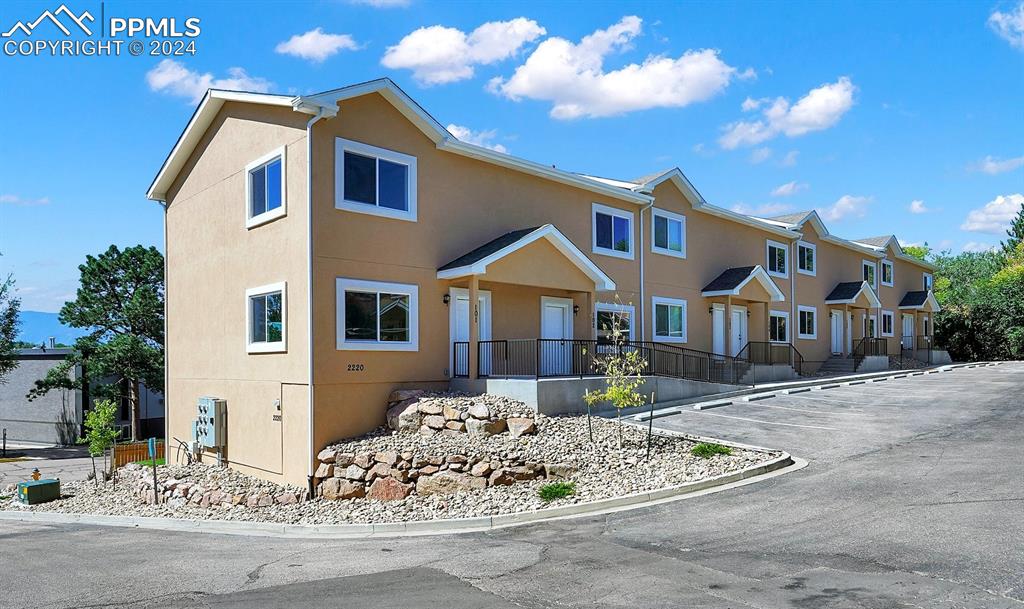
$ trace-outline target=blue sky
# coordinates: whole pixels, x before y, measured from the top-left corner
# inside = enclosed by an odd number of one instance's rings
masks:
[[[162,211],[143,194],[207,84],[301,95],[388,75],[459,136],[563,169],[628,179],[678,165],[711,203],[760,214],[819,208],[832,232],[850,238],[894,232],[906,243],[926,242],[953,252],[997,245],[1004,226],[1024,199],[1024,2],[844,3],[622,2],[590,3],[436,3],[423,0],[354,2],[324,0],[306,3],[104,3],[106,15],[202,20],[194,57],[0,57],[0,273],[14,272],[26,310],[56,311],[77,286],[77,264],[110,245],[162,244]],[[0,29],[56,8],[60,2],[6,2],[0,5]],[[99,1],[69,1],[71,11],[100,14]]]

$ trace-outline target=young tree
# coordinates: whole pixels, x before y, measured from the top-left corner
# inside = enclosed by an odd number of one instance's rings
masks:
[[[84,425],[85,433],[84,442],[87,446],[92,460],[94,480],[98,481],[96,473],[95,457],[106,454],[106,450],[111,447],[120,433],[115,426],[117,407],[113,401],[103,400],[95,403],[94,407],[89,410],[85,417]],[[103,470],[104,476],[108,475],[105,462]]]
[[[583,397],[588,406],[601,402],[610,402],[616,409],[619,426],[618,445],[622,449],[621,413],[623,409],[641,406],[646,402],[645,397],[636,390],[644,383],[643,374],[647,367],[647,363],[639,349],[629,345],[623,329],[624,325],[617,318],[606,330],[610,332],[611,343],[607,347],[607,353],[595,353],[595,366],[604,373],[606,380],[606,387],[600,391],[587,391]]]
[[[20,342],[16,340],[18,335],[20,306],[20,299],[14,296],[14,288],[15,282],[9,274],[0,284],[0,384],[5,384],[7,375],[17,367],[19,363],[16,351],[19,347]]]
[[[127,397],[131,407],[131,440],[137,440],[141,435],[139,410],[140,382],[157,391],[163,391],[164,294],[163,255],[155,248],[138,245],[121,250],[113,244],[107,251],[97,256],[87,256],[86,263],[79,266],[81,277],[75,300],[65,303],[58,316],[62,324],[89,330],[89,334],[76,340],[71,353],[62,364],[51,369],[45,378],[38,381],[28,398],[33,399],[52,389],[72,387],[80,389],[81,380],[71,380],[68,375],[73,366],[81,364],[87,367],[91,378],[113,377],[116,381],[99,389],[99,393],[112,397]],[[127,396],[119,396],[122,383],[127,385]]]

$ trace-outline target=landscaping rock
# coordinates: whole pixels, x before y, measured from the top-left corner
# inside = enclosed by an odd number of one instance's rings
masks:
[[[338,500],[360,498],[364,497],[366,493],[364,485],[337,478],[333,478],[323,482],[321,485],[322,496],[326,499],[331,500]]]
[[[472,466],[470,473],[474,476],[483,477],[487,477],[491,473],[492,469],[489,462],[480,462]]]
[[[425,391],[418,389],[400,389],[392,392],[389,397],[389,403],[400,402],[418,398],[424,395]]]
[[[506,424],[504,420],[498,420],[494,421],[471,418],[466,421],[467,432],[472,436],[478,437],[494,435],[501,433],[506,430]]]
[[[517,438],[526,435],[531,435],[536,433],[536,428],[534,420],[531,418],[526,418],[514,417],[506,419],[506,422],[510,435]]]
[[[393,478],[388,477],[375,480],[371,485],[367,494],[367,498],[383,501],[394,501],[404,499],[410,495],[414,488],[412,484],[404,484]]]
[[[355,464],[354,464],[347,467],[344,471],[343,477],[347,479],[360,481],[365,479],[367,471]]]
[[[416,399],[406,399],[388,408],[386,412],[386,418],[388,427],[399,432],[415,432],[421,425],[421,416],[418,410]]]
[[[491,415],[490,410],[487,405],[479,402],[474,402],[469,406],[468,412],[471,417],[484,420],[489,419]]]
[[[334,464],[336,456],[336,451],[331,448],[325,448],[319,452],[317,456],[317,460],[322,463],[329,463]]]
[[[442,415],[443,411],[443,405],[438,403],[429,401],[420,401],[418,404],[418,411],[424,415]]]
[[[363,469],[368,469],[374,462],[374,453],[360,453],[354,457],[352,464]]]
[[[433,475],[420,477],[416,483],[416,491],[418,495],[450,494],[462,491],[467,491],[486,488],[486,481],[466,474],[449,471],[444,471]]]
[[[333,476],[335,467],[333,463],[325,463],[321,462],[316,471],[314,475],[315,477],[323,479],[324,478],[328,478]]]
[[[348,452],[336,452],[334,462],[336,470],[345,468],[352,464],[355,456],[354,453]]]
[[[375,461],[379,463],[383,463],[389,466],[393,466],[399,461],[399,456],[397,452],[393,451],[386,451],[382,452],[375,453]]]
[[[563,479],[568,478],[578,471],[575,466],[565,463],[550,463],[544,465],[546,477],[551,478]]]
[[[437,415],[428,415],[423,418],[423,424],[429,428],[438,430],[445,428],[446,422],[443,416]]]
[[[285,492],[280,494],[275,497],[276,502],[281,505],[288,505],[298,503],[298,499],[295,494],[289,492]]]

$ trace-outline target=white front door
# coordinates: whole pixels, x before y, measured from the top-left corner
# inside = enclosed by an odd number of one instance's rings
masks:
[[[738,354],[747,343],[748,339],[747,330],[747,311],[745,307],[733,306],[730,311],[730,355],[734,356]]]
[[[723,305],[712,305],[712,330],[713,336],[712,353],[725,355],[725,309]]]
[[[839,355],[843,353],[843,314],[839,311],[831,311],[831,350],[832,354]]]
[[[572,309],[573,303],[571,299],[548,297],[541,297],[541,338],[539,351],[540,357],[540,374],[549,376],[566,375],[571,374],[572,354],[572,346],[570,341],[573,335],[572,320]]]
[[[902,314],[902,336],[901,340],[903,349],[914,349],[914,316],[909,314]]]
[[[469,341],[470,313],[468,288],[450,288],[450,343]],[[491,339],[491,293],[487,291],[478,291],[480,318],[479,341],[487,341]],[[455,358],[452,374],[467,374],[469,365],[468,358],[468,351],[460,351]],[[480,350],[479,374],[486,375],[490,373],[491,354],[489,349],[485,347]]]

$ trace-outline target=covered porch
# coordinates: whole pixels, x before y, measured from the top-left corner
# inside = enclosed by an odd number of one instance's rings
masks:
[[[884,339],[872,340],[878,338],[881,309],[881,302],[871,285],[867,281],[839,282],[826,298],[825,303],[828,308],[831,353],[836,356],[849,357],[870,357],[888,355]]]
[[[926,363],[946,363],[950,361],[947,353],[943,350],[938,348],[934,339],[934,315],[942,310],[931,290],[909,291],[904,295],[899,304],[901,327],[900,347],[903,352],[910,352],[913,358]]]

